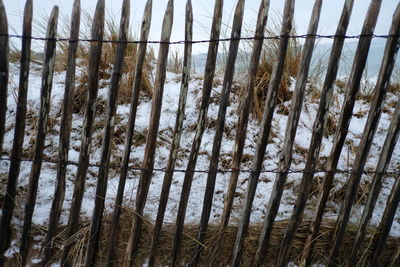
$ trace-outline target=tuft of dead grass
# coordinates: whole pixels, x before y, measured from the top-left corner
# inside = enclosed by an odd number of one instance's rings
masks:
[[[252,112],[253,116],[260,120],[261,120],[267,94],[269,82],[272,74],[273,67],[276,63],[279,46],[279,40],[275,39],[269,39],[271,40],[266,40],[263,46],[262,54],[258,72],[256,78],[256,86],[253,95],[254,102],[252,108]],[[301,46],[297,39],[292,38],[289,41],[284,67],[283,74],[278,90],[277,99],[277,104],[285,102],[291,99],[293,93],[289,90],[291,85],[291,78],[296,77],[300,67],[301,51]],[[270,29],[267,29],[266,34],[268,36],[276,36],[279,31],[280,26],[274,22]],[[295,35],[295,30],[291,33]],[[243,91],[242,95],[244,95]]]
[[[79,113],[84,112],[87,92],[88,75],[90,42],[80,42],[77,51],[77,66],[76,85],[74,95],[74,112]],[[118,104],[128,104],[131,98],[137,53],[137,44],[132,43],[128,43],[126,49],[122,76],[120,84],[120,89],[118,99]],[[102,88],[107,87],[111,76],[117,47],[117,43],[109,42],[104,42],[102,48],[102,52],[99,75],[100,82],[99,87]],[[154,53],[152,49],[149,49],[144,66],[141,88],[141,92],[146,96],[151,98],[152,94],[152,88],[151,75],[152,67],[151,63],[154,59]],[[104,40],[118,41],[119,27],[114,16],[107,16],[105,23]],[[67,70],[68,42],[59,42],[56,61],[56,71],[61,72]],[[82,21],[84,32],[84,37],[89,38],[88,34],[93,18],[87,11],[83,11]],[[59,35],[62,36],[69,36],[69,20],[64,17],[61,21],[62,26]],[[132,40],[137,39],[130,29],[128,36],[128,40]]]
[[[167,71],[177,74],[183,73],[182,72],[183,59],[180,55],[178,50],[176,50],[171,52],[168,59],[167,70]]]

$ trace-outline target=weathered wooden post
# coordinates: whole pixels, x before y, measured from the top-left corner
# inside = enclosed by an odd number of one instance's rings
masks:
[[[155,260],[159,236],[163,225],[164,217],[169,195],[173,174],[173,169],[174,169],[181,139],[183,123],[185,115],[185,110],[191,69],[193,22],[193,14],[191,0],[188,0],[186,4],[185,33],[185,42],[182,72],[182,76],[179,100],[174,131],[168,162],[165,172],[161,195],[160,196],[159,206],[156,220],[154,228],[148,265],[151,267],[155,265]]]
[[[400,129],[400,100],[396,106],[387,135],[378,164],[377,173],[374,177],[374,182],[370,192],[368,204],[376,204],[376,200],[379,194],[383,173],[386,172],[393,152],[399,137]],[[385,247],[386,242],[400,201],[400,180],[397,175],[397,178],[389,196],[385,210],[378,228],[379,230],[379,235],[377,240],[373,243],[372,248],[373,255],[371,261],[371,265],[378,266],[380,257]],[[372,215],[369,214],[365,215],[363,213],[362,223],[359,228],[365,224],[364,222],[365,218],[369,220]],[[374,208],[373,206],[366,206],[364,213],[370,213],[370,210]],[[375,183],[375,178],[377,178],[377,183]],[[353,252],[357,252],[353,247]]]
[[[228,224],[232,208],[238,179],[240,172],[239,173],[247,131],[247,127],[249,118],[250,108],[252,100],[256,77],[258,70],[262,47],[264,40],[265,29],[267,22],[270,3],[270,0],[263,0],[260,4],[258,15],[256,30],[253,43],[253,48],[248,71],[246,87],[245,88],[245,93],[241,107],[236,133],[232,164],[231,168],[233,171],[230,176],[229,185],[227,191],[227,195],[225,199],[223,215],[222,214],[220,233],[224,232]]]
[[[399,48],[400,20],[400,4],[398,4],[393,19],[389,34],[390,36],[387,41],[380,71],[373,95],[373,99],[371,105],[368,118],[364,130],[363,135],[357,150],[356,158],[353,164],[352,174],[347,188],[346,197],[346,204],[343,208],[350,212],[354,199],[351,195],[357,190],[368,154],[377,128],[385,98]],[[350,264],[357,264],[357,257],[359,249],[364,238],[367,225],[370,219],[380,191],[375,192],[376,186],[381,184],[383,174],[386,170],[392,154],[395,142],[393,143],[396,133],[394,124],[389,130],[388,135],[383,147],[377,169],[378,172],[374,175],[372,184],[366,205],[363,211],[363,215],[357,233],[350,259]],[[346,226],[349,215],[348,213],[341,221],[342,227]],[[397,124],[396,120],[392,119],[392,123]],[[352,190],[352,194],[347,191]],[[381,238],[385,235],[381,233]]]
[[[48,120],[50,109],[51,91],[52,87],[57,44],[56,40],[59,9],[56,5],[53,9],[48,22],[48,26],[46,36],[45,51],[44,49],[45,56],[43,64],[40,103],[40,107],[36,137],[35,142],[35,147],[29,179],[28,194],[24,212],[24,221],[20,247],[20,252],[22,260],[22,265],[25,265],[27,259],[26,259],[29,248],[29,242],[32,219],[34,209],[36,200],[39,179],[42,163]]]
[[[231,33],[231,38],[225,70],[224,78],[221,93],[217,122],[215,128],[215,133],[211,155],[207,178],[206,190],[204,196],[203,207],[197,241],[198,241],[192,260],[189,266],[196,266],[201,254],[211,212],[212,202],[214,194],[215,185],[217,174],[221,145],[224,129],[226,112],[228,104],[235,70],[235,66],[241,34],[245,0],[239,0],[237,3],[234,14]]]
[[[217,57],[220,32],[222,19],[223,0],[216,0],[215,2],[213,20],[211,30],[210,40],[212,40],[209,45],[207,59],[204,74],[204,80],[202,94],[202,99],[197,124],[196,131],[191,150],[182,188],[176,223],[176,231],[172,253],[171,266],[175,266],[179,263],[177,262],[182,238],[182,234],[184,223],[187,205],[194,173],[202,138],[204,132],[210,97],[215,70],[216,61]]]
[[[315,35],[317,31],[322,7],[322,0],[316,0],[313,8],[306,39],[302,53],[299,72],[296,78],[296,82],[287,123],[284,142],[281,154],[279,158],[278,167],[279,172],[277,173],[270,199],[268,205],[263,227],[259,240],[259,245],[256,254],[256,265],[260,267],[263,263],[270,239],[272,229],[279,207],[291,162],[294,142],[302,108],[305,90],[307,82],[309,70],[315,42]],[[286,266],[287,257],[290,251],[290,247],[284,240],[281,244],[277,261],[277,266]]]
[[[124,0],[122,5],[118,44],[116,53],[114,66],[112,72],[109,88],[107,108],[107,114],[106,125],[104,129],[102,145],[102,152],[97,182],[95,202],[91,223],[86,253],[86,259],[85,266],[89,267],[94,265],[98,249],[98,242],[103,214],[105,200],[107,187],[109,167],[111,154],[111,141],[114,134],[115,117],[117,106],[117,100],[120,82],[123,70],[124,58],[127,42],[127,36],[129,27],[130,11],[130,0]]]
[[[310,228],[310,233],[306,240],[306,245],[315,241],[312,237],[317,237],[321,223],[324,211],[332,185],[338,162],[347,134],[354,105],[356,95],[358,91],[360,82],[367,58],[370,44],[376,21],[377,15],[381,1],[379,0],[372,0],[366,17],[356,52],[351,72],[349,77],[349,81],[346,88],[346,94],[338,125],[338,130],[335,135],[333,147],[326,163],[326,172],[323,179],[322,191],[320,193],[318,203],[316,206]],[[311,257],[312,251],[309,247],[307,258]]]
[[[8,82],[9,76],[9,48],[8,25],[6,11],[2,0],[0,0],[0,156],[1,158],[4,138],[5,132],[6,116],[7,106]]]
[[[224,208],[223,212],[213,255],[210,260],[211,263],[217,256],[220,247],[224,237],[224,233],[228,224],[231,213],[239,175],[240,173],[240,166],[243,154],[243,151],[246,138],[251,102],[255,85],[256,76],[258,71],[262,47],[264,40],[265,27],[267,23],[270,0],[263,0],[260,4],[257,21],[256,29],[253,44],[252,54],[250,60],[244,96],[241,105],[240,113],[236,130],[235,143],[233,150],[233,157],[231,167],[232,171],[230,176],[229,183],[224,203]]]
[[[147,140],[139,184],[137,192],[135,213],[131,232],[126,253],[126,265],[132,266],[133,264],[135,254],[138,248],[142,225],[142,217],[148,193],[153,172],[155,151],[156,147],[159,124],[161,114],[162,102],[166,72],[166,68],[168,57],[169,45],[173,22],[174,0],[169,0],[167,6],[164,16],[161,37],[161,41],[157,65],[155,84],[152,99],[152,105],[149,124],[148,132],[146,140]]]
[[[137,109],[142,78],[143,68],[145,60],[148,36],[149,35],[152,13],[152,0],[148,0],[145,7],[142,22],[139,46],[137,52],[137,56],[135,64],[135,69],[130,108],[130,112],[128,120],[127,130],[124,149],[124,153],[122,161],[119,181],[117,193],[114,206],[114,210],[112,220],[111,233],[108,241],[107,266],[113,266],[114,253],[119,220],[121,213],[122,202],[127,174],[134,130]]]
[[[329,176],[333,177],[339,158],[348,130],[353,111],[356,95],[358,91],[360,82],[367,58],[372,37],[381,5],[381,0],[373,0],[370,5],[362,31],[360,40],[357,49],[349,82],[347,87],[347,91],[343,106],[341,115],[338,126],[338,131],[335,136],[333,148],[327,163],[328,171],[325,176],[323,189],[329,189],[325,187],[325,183],[329,183],[331,179]],[[333,235],[330,244],[328,266],[336,266],[335,261],[341,241],[343,237],[345,228],[340,222],[348,217],[349,211],[341,209]],[[346,192],[345,202],[352,202],[350,196],[349,198]],[[330,187],[329,190],[322,192],[329,194]],[[322,206],[326,206],[324,202]]]
[[[303,174],[298,197],[296,201],[295,207],[285,233],[284,242],[287,246],[291,246],[298,227],[301,222],[306,203],[318,161],[319,154],[324,131],[326,126],[330,102],[333,91],[333,86],[337,76],[340,59],[345,39],[345,35],[348,27],[352,11],[354,0],[347,0],[344,4],[336,32],[329,61],[325,79],[322,89],[319,107],[314,123],[312,135],[305,167],[306,172]],[[307,235],[306,241],[304,246],[304,250],[302,255],[301,264],[307,266],[311,264],[311,257],[316,236]],[[312,224],[309,232],[312,233]]]
[[[302,177],[299,193],[290,220],[286,229],[284,239],[281,244],[281,252],[278,261],[282,264],[287,261],[296,231],[302,220],[302,216],[304,211],[309,193],[310,192],[315,169],[317,165],[320,148],[324,130],[328,115],[329,105],[332,94],[334,81],[335,81],[338,69],[339,61],[345,38],[344,38],[348,25],[353,5],[353,0],[345,2],[342,13],[335,36],[335,38],[330,58],[322,91],[318,112],[314,123],[312,136],[310,144],[304,173]]]
[[[376,203],[381,187],[382,179],[383,175],[387,170],[389,163],[399,137],[400,129],[400,100],[398,102],[389,127],[387,136],[384,143],[374,178],[370,191],[367,204],[364,210],[360,226],[355,240],[361,242],[365,234],[365,228],[372,216],[372,212]],[[390,231],[400,200],[400,179],[396,179],[389,196],[385,210],[378,228],[379,230],[379,235],[372,246],[373,255],[371,261],[372,264],[377,265],[379,264],[379,259],[385,246],[386,241]],[[353,250],[355,257],[357,256],[356,243],[354,244]]]
[[[264,108],[260,131],[258,137],[255,157],[252,163],[251,171],[245,199],[244,206],[241,217],[238,231],[236,237],[233,254],[232,266],[239,266],[240,264],[244,239],[247,234],[252,206],[255,195],[255,193],[264,158],[265,150],[267,146],[269,133],[270,133],[272,119],[276,102],[279,85],[282,77],[284,65],[286,57],[286,53],[289,41],[289,36],[292,30],[292,24],[295,0],[286,0],[285,3],[281,34],[277,58],[273,70],[270,81],[268,86],[268,90]]]
[[[61,213],[65,194],[66,173],[68,157],[72,118],[73,100],[74,87],[75,83],[76,55],[78,44],[80,23],[80,0],[75,0],[72,11],[71,16],[70,38],[68,51],[67,68],[66,72],[64,96],[59,142],[60,143],[59,150],[57,168],[56,186],[49,218],[49,223],[44,244],[43,257],[42,265],[46,265],[49,261],[52,255],[54,238]]]
[[[87,169],[89,164],[90,146],[92,135],[92,131],[96,110],[96,103],[99,80],[99,71],[102,46],[102,41],[93,41],[90,46],[89,63],[87,104],[85,112],[85,116],[83,126],[78,168],[74,184],[74,191],[73,196],[66,233],[66,241],[62,252],[61,263],[62,266],[70,266],[71,264],[68,256],[70,251],[74,244],[74,242],[69,242],[69,239],[77,232],[79,225],[79,220],[85,185]],[[93,21],[91,37],[94,40],[103,40],[104,26],[105,0],[98,0]]]
[[[25,133],[25,124],[26,110],[27,96],[29,77],[30,58],[31,54],[32,12],[33,7],[32,0],[27,0],[24,10],[23,29],[23,35],[21,53],[20,68],[19,85],[18,96],[13,145],[11,155],[11,161],[5,197],[3,205],[2,215],[0,223],[0,250],[0,266],[4,265],[4,253],[9,246],[10,242],[11,228],[11,221],[15,205],[16,187],[20,171],[23,141]]]

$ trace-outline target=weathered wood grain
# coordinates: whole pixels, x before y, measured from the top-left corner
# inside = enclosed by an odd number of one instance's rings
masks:
[[[371,41],[372,35],[374,31],[382,0],[372,0],[369,7],[361,35],[366,37],[361,37],[359,41],[352,70],[350,75],[350,79],[347,87],[347,91],[338,125],[338,130],[335,136],[333,147],[327,163],[328,171],[324,178],[324,184],[332,179],[326,177],[328,176],[332,176],[336,168],[345,139],[348,132],[348,129],[352,115],[355,102],[355,98],[358,91],[363,71],[365,67]],[[328,265],[331,266],[336,266],[336,262],[335,262],[339,247],[344,234],[345,228],[340,222],[346,220],[349,215],[350,211],[348,210],[341,209],[334,232],[331,239],[329,252]],[[348,207],[350,202],[352,202],[352,196],[350,196],[346,192],[345,201],[345,206]],[[324,185],[324,189],[327,189]]]
[[[379,194],[381,186],[383,173],[386,172],[391,159],[392,154],[394,150],[399,137],[400,129],[400,102],[398,102],[392,118],[378,164],[377,171],[378,172],[374,177],[373,187],[371,189],[367,204],[375,204]],[[379,230],[377,239],[373,242],[372,249],[373,255],[371,261],[370,260],[372,266],[381,266],[379,260],[385,247],[387,239],[393,223],[400,200],[400,178],[397,176],[388,199],[386,207],[378,228]],[[374,207],[370,205],[364,209],[362,220],[359,229],[364,225],[364,220],[368,223],[370,218],[371,218]],[[357,231],[356,238],[360,236]],[[365,234],[365,230],[363,230],[362,234]],[[364,236],[362,236],[360,241],[361,242]]]
[[[147,197],[153,172],[155,152],[162,105],[162,100],[166,75],[166,67],[168,58],[169,46],[173,22],[174,0],[169,0],[166,9],[163,21],[161,36],[161,41],[158,58],[155,83],[152,99],[152,105],[147,136],[146,140],[147,140],[144,157],[142,165],[142,169],[137,192],[135,213],[131,232],[127,247],[126,258],[126,265],[132,266],[134,263],[133,261],[139,245],[139,241],[141,234],[143,212]]]
[[[295,0],[286,0],[284,10],[282,26],[278,52],[276,60],[268,87],[267,97],[266,97],[264,110],[257,142],[256,151],[252,166],[245,198],[244,207],[241,215],[238,232],[237,233],[234,248],[232,262],[231,266],[239,266],[241,261],[241,256],[244,239],[247,234],[252,206],[264,156],[268,141],[268,137],[270,132],[272,119],[277,97],[277,93],[282,76],[289,39],[288,35],[290,35],[292,28],[292,24]]]
[[[102,46],[102,42],[92,42],[90,46],[89,59],[88,86],[87,103],[84,120],[82,128],[82,133],[78,168],[74,183],[74,190],[72,202],[70,210],[67,228],[65,233],[66,241],[62,252],[61,261],[61,266],[70,266],[71,264],[69,253],[74,244],[75,243],[68,240],[77,232],[79,225],[79,220],[85,186],[86,176],[89,163],[90,146],[92,135],[92,131],[96,110],[96,103],[99,81],[99,71]],[[104,28],[105,1],[103,0],[98,0],[93,21],[91,37],[94,40],[103,40]]]
[[[45,46],[45,56],[43,64],[41,85],[40,106],[36,136],[35,141],[35,148],[33,156],[33,161],[30,172],[27,200],[24,210],[24,221],[22,234],[20,242],[20,253],[22,262],[22,266],[26,264],[29,247],[29,243],[32,218],[36,200],[39,178],[41,170],[45,142],[47,131],[48,120],[50,109],[50,104],[56,53],[56,41],[59,10],[58,6],[55,6],[52,11],[48,23]]]
[[[32,25],[32,11],[33,9],[32,0],[27,0],[24,10],[23,27],[23,35],[21,51],[20,68],[19,85],[14,135],[13,145],[11,155],[11,161],[8,178],[6,192],[3,205],[2,215],[0,223],[0,250],[0,266],[4,265],[4,253],[9,246],[10,242],[11,228],[11,221],[15,205],[16,187],[20,171],[22,149],[25,133],[25,124],[27,96],[28,89],[31,47]]]
[[[0,0],[0,156],[2,155],[2,151],[5,132],[6,117],[7,105],[8,81],[9,77],[9,47],[8,26],[7,17],[5,7],[2,0]]]
[[[109,167],[111,154],[111,141],[114,134],[115,121],[115,117],[117,106],[117,99],[119,91],[120,82],[123,70],[124,58],[125,52],[127,45],[127,36],[129,27],[130,11],[130,0],[124,0],[122,4],[120,25],[118,42],[114,65],[111,76],[108,95],[106,126],[104,128],[101,157],[99,170],[96,189],[96,194],[94,208],[90,227],[88,244],[87,245],[85,266],[89,267],[95,265],[95,257],[97,256],[100,231],[103,214],[105,200],[107,187]]]
[[[364,239],[365,229],[368,224],[370,219],[382,186],[382,179],[383,175],[387,170],[389,164],[399,136],[400,128],[400,100],[396,106],[388,131],[381,153],[373,180],[367,202],[357,234],[356,241]],[[388,199],[386,207],[379,226],[379,234],[372,246],[373,255],[371,261],[372,264],[377,265],[379,264],[379,259],[385,246],[386,241],[389,234],[400,199],[400,179],[397,178],[395,181]],[[353,246],[353,251],[356,255],[356,251]]]
[[[233,150],[233,157],[231,166],[232,172],[229,179],[229,183],[224,203],[224,209],[222,214],[220,227],[215,245],[215,249],[213,255],[210,260],[211,263],[218,255],[220,246],[223,241],[223,235],[228,224],[232,209],[238,179],[240,172],[240,168],[246,136],[251,104],[255,85],[256,76],[258,71],[261,52],[264,40],[265,27],[267,23],[270,3],[270,0],[263,0],[260,4],[257,21],[256,29],[254,39],[252,46],[252,54],[250,58],[246,84],[245,86],[243,99],[241,103],[238,122],[236,130],[235,143]]]
[[[400,3],[396,9],[393,19],[389,35],[394,36],[398,36],[388,38],[378,78],[373,94],[373,98],[369,114],[353,165],[351,177],[346,190],[357,190],[367,158],[375,133],[377,129],[385,98],[387,92],[399,47],[400,21]],[[366,206],[365,206],[354,243],[350,259],[350,264],[357,265],[357,255],[365,236],[366,228],[369,222],[378,197],[380,190],[376,191],[381,184],[383,173],[387,171],[387,167],[391,157],[398,135],[398,131],[396,137],[396,125],[398,121],[392,119],[392,124],[389,129],[388,134],[381,153],[377,168],[377,172],[374,176]],[[344,209],[350,209],[355,199],[351,199],[350,192],[345,193],[349,198]],[[344,228],[347,223],[349,214],[341,222]],[[379,238],[386,241],[385,234],[382,232]],[[388,222],[384,215],[384,221]],[[391,227],[383,227],[386,230]],[[390,200],[386,209],[388,210]]]
[[[125,185],[128,169],[130,155],[135,124],[136,115],[142,78],[143,70],[146,54],[147,42],[149,34],[152,15],[152,0],[148,0],[145,5],[143,17],[141,25],[140,42],[137,52],[137,56],[135,64],[135,68],[134,79],[130,104],[130,112],[128,120],[126,136],[124,148],[124,152],[122,161],[117,193],[115,201],[112,219],[111,231],[109,239],[108,238],[107,266],[113,266],[116,259],[114,254],[119,220],[121,213],[122,201],[124,193]]]
[[[341,15],[335,35],[331,53],[321,94],[320,102],[315,121],[314,120],[313,131],[310,143],[306,164],[304,169],[308,172],[303,174],[298,197],[296,201],[295,208],[293,212],[287,229],[285,235],[289,236],[286,240],[289,244],[293,241],[293,237],[301,221],[312,182],[314,176],[314,172],[317,166],[319,153],[323,136],[324,130],[326,126],[329,108],[333,91],[333,85],[338,73],[339,63],[345,39],[343,36],[346,34],[353,8],[354,0],[347,0],[344,4]],[[312,223],[304,245],[304,249],[300,263],[307,266],[311,264],[311,257],[316,238],[318,232],[313,230],[315,229]],[[318,224],[316,228],[320,228]]]
[[[73,41],[79,39],[80,19],[80,0],[75,0],[72,11],[71,16],[70,39],[68,51],[67,68],[66,72],[64,97],[60,130],[59,144],[60,142],[57,167],[56,187],[49,217],[49,221],[43,252],[43,260],[42,264],[46,265],[49,261],[52,255],[54,238],[60,217],[62,209],[65,193],[66,175],[69,147],[72,119],[73,97],[75,81],[76,60],[76,56],[78,45],[78,41]]]
[[[256,256],[258,266],[261,266],[267,250],[273,225],[278,211],[292,159],[293,147],[294,143],[303,103],[305,90],[307,82],[310,65],[315,43],[315,35],[317,32],[322,6],[322,0],[315,0],[307,34],[309,35],[306,39],[302,53],[299,72],[296,78],[296,83],[292,100],[285,133],[285,137],[282,151],[279,158],[278,167],[279,172],[276,176],[273,188],[267,208],[267,214],[265,218],[262,232],[259,241],[259,245]],[[291,247],[290,236],[286,234],[282,242],[278,255],[277,266],[286,266]]]
[[[222,18],[223,0],[216,0],[215,2],[213,20],[211,30],[210,40],[214,40],[209,45],[207,59],[204,74],[204,79],[202,93],[202,97],[197,124],[195,136],[193,141],[188,163],[187,166],[181,193],[176,223],[176,228],[171,261],[171,266],[174,267],[178,264],[177,260],[178,260],[179,251],[181,246],[182,234],[186,211],[191,185],[193,180],[194,172],[197,160],[202,138],[204,132],[210,97],[215,70],[219,42],[218,40],[220,35]]]
[[[164,179],[159,203],[159,207],[157,212],[157,216],[154,228],[150,254],[148,264],[151,267],[155,265],[155,259],[157,251],[158,241],[161,231],[163,223],[170,190],[173,174],[173,170],[175,166],[181,138],[183,123],[185,116],[185,110],[189,84],[191,67],[192,53],[193,19],[193,13],[191,0],[188,0],[186,4],[185,29],[185,42],[182,72],[182,77],[177,114],[170,152],[167,165],[165,171]]]
[[[232,25],[231,36],[227,61],[226,63],[224,77],[219,104],[219,108],[216,126],[215,127],[215,133],[207,177],[206,190],[204,196],[203,206],[196,246],[192,260],[189,266],[196,266],[199,259],[205,238],[206,233],[211,212],[213,198],[220,154],[221,143],[224,131],[225,118],[235,71],[235,66],[239,45],[239,39],[241,36],[245,0],[239,0],[236,6]]]
[[[231,168],[234,172],[231,173],[224,205],[224,209],[221,221],[221,227],[220,232],[224,232],[224,230],[228,224],[231,212],[238,179],[239,175],[240,165],[242,159],[244,146],[246,138],[248,121],[249,119],[250,108],[252,100],[256,77],[258,70],[262,47],[264,40],[265,27],[267,23],[269,8],[270,4],[270,0],[263,0],[260,4],[255,35],[254,37],[252,54],[250,61],[245,89],[245,93],[241,107],[236,133],[235,142],[233,153],[232,165]]]

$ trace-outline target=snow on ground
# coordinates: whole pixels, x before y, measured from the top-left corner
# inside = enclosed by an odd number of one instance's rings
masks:
[[[167,162],[178,102],[180,83],[179,75],[168,73],[164,93],[162,114],[160,122],[155,164],[155,168],[164,168]],[[193,76],[190,84],[184,128],[176,169],[185,169],[193,138],[202,92],[202,76]],[[291,169],[299,170],[303,168],[319,99],[313,99],[309,89],[307,94],[300,119]],[[347,139],[339,163],[339,169],[350,169],[355,156],[356,149],[362,135],[370,104],[362,100],[357,100]],[[55,164],[43,163],[33,220],[35,224],[46,225],[54,193],[56,171]],[[58,138],[64,86],[65,72],[55,74],[52,95],[52,108],[50,115],[53,127],[47,137],[45,152],[47,158],[56,159],[58,152]],[[274,115],[271,141],[267,148],[263,169],[272,170],[277,169],[277,160],[283,143],[287,117],[284,112],[278,111],[291,106],[289,101],[278,105]],[[33,64],[29,84],[27,125],[24,146],[24,156],[32,149],[35,133],[31,114],[39,111],[40,83],[40,65]],[[238,95],[232,93],[226,119],[226,129],[221,149],[220,169],[229,169],[232,157],[239,102]],[[385,106],[388,112],[383,113],[366,166],[366,170],[374,170],[386,135],[393,109],[390,104],[397,102],[397,97],[389,92]],[[8,157],[12,147],[18,78],[19,74],[18,65],[12,63],[8,102],[7,126],[4,149]],[[275,177],[274,173],[262,173],[259,180],[251,218],[251,222],[261,222],[263,218]],[[186,222],[191,223],[199,221],[207,177],[204,173],[195,173],[186,216]],[[301,174],[295,173],[288,176],[286,189],[282,198],[277,220],[285,219],[290,216],[300,182]],[[223,172],[217,176],[211,221],[217,223],[222,213],[224,198],[229,181],[229,174]],[[145,210],[146,216],[151,220],[155,219],[164,173],[156,171],[153,176]],[[184,175],[182,172],[176,172],[173,179],[165,222],[174,223],[176,217]],[[97,168],[89,167],[87,175],[86,187],[81,215],[90,218],[94,202]],[[244,153],[246,159],[241,169],[250,169],[251,161],[254,154],[259,126],[256,120],[252,119],[249,124]],[[215,131],[212,127],[206,127],[196,169],[207,170]],[[82,114],[74,114],[73,119],[69,157],[70,161],[78,161],[80,142],[80,131],[83,119]],[[326,216],[334,219],[341,205],[333,200],[340,200],[347,174],[337,174],[332,194],[334,198],[328,204]],[[143,97],[138,108],[135,131],[145,136],[147,129],[152,101]],[[102,128],[105,114],[96,117],[92,145],[91,164],[100,162]],[[372,220],[372,224],[378,225],[395,178],[387,175]],[[237,223],[244,200],[248,174],[245,172],[240,174],[231,222]],[[134,207],[139,172],[131,170],[128,174],[123,205]],[[111,213],[118,185],[119,173],[117,169],[111,169],[109,178],[106,202],[106,211]],[[73,192],[73,182],[76,171],[76,166],[68,166],[66,198],[61,223],[66,224],[68,216],[67,212],[70,205]],[[221,79],[217,76],[208,113],[209,126],[217,119],[219,93],[221,89]],[[132,150],[130,162],[133,167],[140,167],[144,152],[145,142],[140,142]],[[116,129],[125,127],[128,121],[129,105],[119,105],[117,112],[117,122]],[[18,186],[19,190],[26,190],[30,169],[30,163],[22,162]],[[344,97],[337,89],[332,106],[331,114],[337,122]],[[124,146],[123,133],[113,147],[112,163],[118,163],[122,156]],[[324,137],[321,152],[321,164],[330,152],[333,136]],[[20,195],[13,222],[17,228],[21,226],[22,213],[24,200]],[[400,170],[400,146],[398,143],[388,171]],[[356,223],[363,210],[362,199],[354,205],[351,221]],[[391,235],[400,237],[400,211],[398,211],[392,228]],[[0,161],[0,174],[6,177],[9,167],[9,161]],[[107,99],[107,88],[100,88],[98,98]],[[361,183],[368,189],[371,178],[364,175]],[[314,193],[308,203],[315,203],[317,197]],[[322,178],[323,174],[316,174],[316,180]],[[311,214],[308,209],[305,214]]]

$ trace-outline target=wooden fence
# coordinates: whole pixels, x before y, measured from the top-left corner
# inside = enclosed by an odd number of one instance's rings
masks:
[[[248,234],[255,233],[249,221],[270,134],[288,46],[291,37],[295,0],[286,0],[277,51],[266,98],[242,212],[237,229],[234,223],[229,223],[242,161],[248,123],[269,11],[270,0],[261,0],[242,102],[240,106],[228,186],[221,223],[215,227],[213,245],[207,243],[225,119],[234,77],[234,68],[239,49],[245,0],[237,0],[221,93],[198,235],[190,249],[190,258],[182,255],[186,211],[205,127],[217,60],[224,0],[216,0],[197,122],[184,177],[170,254],[160,256],[159,245],[181,138],[192,63],[193,25],[191,0],[187,0],[181,90],[167,166],[163,170],[165,175],[153,230],[144,224],[144,211],[154,167],[173,17],[174,0],[169,0],[162,25],[153,95],[144,157],[140,173],[130,235],[123,264],[131,266],[138,263],[143,237],[150,235],[151,243],[145,250],[149,267],[166,262],[172,267],[182,263],[182,257],[191,267],[199,264],[223,264],[217,261],[221,249],[231,242],[227,263],[233,266],[245,265],[249,262],[257,267],[267,263],[285,266],[291,260],[305,266],[317,261],[324,261],[329,267],[345,262],[355,267],[360,258],[369,257],[365,265],[390,264],[400,266],[400,247],[388,256],[382,257],[400,199],[400,179],[396,179],[380,224],[368,248],[362,246],[400,130],[400,100],[395,108],[370,186],[368,199],[356,230],[353,233],[351,253],[345,258],[339,253],[365,165],[382,112],[382,104],[387,92],[400,42],[400,3],[394,13],[379,74],[373,93],[368,118],[349,175],[344,201],[325,248],[328,249],[324,259],[315,255],[315,244],[321,240],[322,219],[347,134],[382,0],[371,0],[359,39],[354,62],[346,85],[346,93],[331,151],[326,163],[318,201],[311,219],[302,221],[317,165],[340,59],[354,0],[345,1],[333,43],[300,185],[300,189],[290,218],[282,229],[278,244],[271,238],[277,229],[274,225],[292,161],[293,148],[307,84],[323,0],[315,1],[295,83],[276,179],[265,210],[265,217],[255,239]],[[100,244],[119,88],[127,43],[130,14],[130,0],[124,0],[115,60],[110,82],[100,161],[98,168],[95,202],[85,249],[85,266],[92,266],[99,260],[99,250],[104,252],[103,260],[109,266],[123,263],[115,256],[152,13],[152,0],[147,0],[140,32],[124,152],[120,166],[120,176],[110,228],[106,241]],[[61,254],[57,257],[63,267],[75,264],[73,250],[81,224],[80,217],[89,162],[99,83],[99,69],[104,35],[105,0],[98,0],[92,26],[86,109],[82,126],[79,160],[66,230],[62,232],[64,242]],[[11,246],[16,192],[22,158],[32,40],[32,0],[27,0],[24,13],[19,83],[13,146],[11,152],[6,192],[2,206],[0,233],[0,267],[6,263],[5,251]],[[60,132],[59,157],[55,161],[57,164],[56,186],[42,253],[43,266],[54,260],[55,245],[65,193],[80,22],[80,0],[74,0]],[[45,43],[45,54],[42,69],[40,109],[20,240],[20,264],[30,263],[32,219],[37,194],[47,130],[57,42],[58,7],[54,7],[49,20]],[[3,155],[2,148],[6,123],[8,80],[9,79],[9,37],[4,1],[0,0],[0,155]],[[274,262],[267,258],[274,243]],[[293,248],[295,242],[302,242],[300,253]],[[255,249],[250,252],[244,248],[252,241]],[[207,255],[204,249],[211,246],[213,251]],[[301,228],[304,238],[298,239]],[[233,231],[233,238],[226,234]]]

